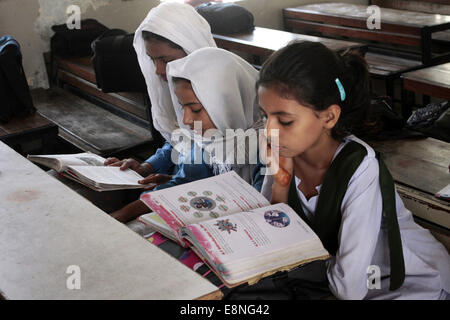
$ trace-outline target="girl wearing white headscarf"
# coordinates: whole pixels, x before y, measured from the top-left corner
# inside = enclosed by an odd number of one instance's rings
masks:
[[[174,109],[179,125],[182,129],[178,130],[183,143],[176,143],[174,147],[180,152],[178,159],[177,171],[168,182],[156,186],[153,190],[159,190],[213,176],[230,170],[234,170],[249,183],[254,183],[252,176],[256,176],[260,166],[257,153],[258,140],[256,136],[257,132],[249,129],[258,128],[263,124],[259,121],[259,113],[255,86],[258,78],[258,73],[253,67],[240,57],[226,50],[215,48],[202,48],[181,59],[171,62],[167,66],[167,76]],[[214,128],[216,140],[212,141],[201,134],[194,133],[184,120],[184,108],[190,108],[180,104],[173,81],[176,77],[177,81],[188,81],[192,87],[191,91],[198,102],[196,108],[200,106],[204,116],[208,121],[210,128]],[[139,200],[140,204],[120,212],[111,214],[120,221],[127,222],[143,214],[147,213],[149,209]],[[247,143],[234,144],[235,148],[227,149],[224,157],[219,157],[217,153],[225,145],[236,138],[236,128],[244,131],[255,144],[252,149]],[[239,155],[245,155],[243,163],[238,163]],[[255,165],[249,165],[251,160]],[[230,128],[233,133],[227,132]],[[198,157],[200,153],[200,162]]]
[[[202,47],[216,47],[208,22],[200,16],[191,5],[170,2],[161,4],[151,10],[147,16],[135,32],[134,45],[140,67],[146,82],[151,103],[151,110],[154,128],[159,131],[166,141],[163,147],[157,150],[155,154],[142,164],[133,159],[127,159],[120,161],[116,158],[108,158],[104,165],[122,166],[122,169],[131,168],[145,177],[151,173],[170,174],[176,169],[170,160],[172,151],[171,140],[171,134],[178,126],[172,104],[165,74],[166,63],[185,56]],[[157,55],[149,56],[151,50],[155,51],[157,46]],[[144,183],[154,182],[147,179]]]
[[[159,131],[166,140],[170,142],[171,133],[178,128],[176,117],[173,109],[168,86],[164,80],[155,73],[156,69],[155,64],[147,54],[142,32],[145,31],[158,35],[176,44],[182,48],[187,55],[198,49],[205,47],[217,47],[212,36],[210,26],[206,20],[196,12],[191,5],[169,2],[165,2],[150,10],[150,12],[135,32],[134,45],[140,67],[145,78],[152,106],[151,107],[153,122],[155,129]]]
[[[205,137],[191,130],[180,130],[183,137],[183,143],[179,143],[174,147],[186,157],[195,148],[203,149],[203,157],[215,175],[234,170],[247,182],[252,183],[252,170],[253,166],[249,165],[249,161],[256,165],[258,159],[257,148],[257,129],[262,128],[262,122],[258,122],[260,115],[257,103],[255,85],[259,73],[247,62],[238,56],[226,50],[215,48],[204,48],[198,50],[186,57],[169,63],[167,67],[167,76],[173,103],[180,128],[188,129],[189,127],[183,122],[184,114],[184,108],[180,105],[179,100],[175,93],[173,78],[180,78],[190,80],[193,91],[214,124],[216,129],[214,139]],[[244,132],[250,143],[238,139],[239,135],[244,136]],[[253,142],[253,146],[248,144]]]

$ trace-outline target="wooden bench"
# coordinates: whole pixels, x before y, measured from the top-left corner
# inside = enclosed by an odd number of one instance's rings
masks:
[[[85,97],[90,98],[94,103],[98,103],[102,106],[136,124],[152,129],[150,110],[151,105],[147,94],[136,92],[103,93],[97,86],[95,72],[92,63],[91,56],[75,58],[63,58],[55,56],[52,64],[53,76],[60,87],[68,86],[72,89],[75,89],[77,93],[81,93]]]
[[[425,97],[428,96],[450,100],[450,63],[445,64],[439,65],[418,70],[406,73],[401,76],[403,83],[403,99],[402,111],[405,118],[411,114],[413,102],[407,96],[409,91],[421,94]],[[427,102],[425,99],[424,106]]]
[[[125,150],[129,150],[141,146],[145,146],[150,151],[154,148],[152,135],[149,129],[139,126],[65,90],[57,87],[48,90],[40,89],[32,90],[31,94],[36,108],[40,114],[57,125],[60,129],[60,136],[67,141],[82,150],[92,152],[104,156],[109,156]]]
[[[102,211],[76,193],[0,142],[0,169],[2,180],[0,187],[0,219],[2,223],[2,230],[0,234],[0,299],[23,300],[123,300],[146,299],[162,300],[221,299],[222,293],[210,282]],[[70,288],[71,281],[76,275],[80,276],[80,289]],[[79,266],[77,275],[69,266]]]
[[[41,153],[52,152],[55,145],[56,145],[58,133],[58,128],[55,124],[41,116],[38,112],[34,114],[26,117],[16,117],[11,119],[8,123],[0,124],[0,141],[2,141],[21,154],[26,155],[30,153]]]
[[[435,194],[450,183],[450,175],[449,171],[450,159],[450,144],[442,141],[431,138],[421,139],[411,139],[369,142],[374,149],[380,152],[395,181],[397,190],[407,208],[412,212],[415,217],[416,221],[432,231],[437,238],[446,244],[447,249],[450,250],[450,203],[446,201],[436,198]]]
[[[332,50],[341,52],[349,49],[353,49],[365,54],[366,46],[363,44],[355,42],[338,40],[299,34],[278,30],[260,27],[256,27],[253,31],[228,35],[213,34],[214,40],[218,46],[227,50],[240,52],[251,55],[253,58],[253,63],[260,65],[262,61],[260,60],[266,58],[276,51],[287,45],[292,41],[307,41],[320,42]]]
[[[393,81],[399,78],[401,73],[417,69],[424,65],[435,64],[450,61],[450,52],[436,54],[432,53],[432,34],[450,29],[450,16],[419,12],[415,12],[381,7],[381,29],[368,30],[367,21],[369,14],[367,10],[368,6],[345,3],[322,3],[283,9],[283,17],[285,29],[289,31],[297,30],[303,33],[314,33],[332,37],[350,39],[367,43],[369,47],[366,59],[370,67],[372,75],[376,78],[386,79],[386,93],[394,98],[394,90]]]

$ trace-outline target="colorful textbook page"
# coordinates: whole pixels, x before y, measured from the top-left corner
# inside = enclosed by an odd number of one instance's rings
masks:
[[[319,238],[305,222],[286,204],[281,203],[216,219],[200,222],[183,228],[183,235],[208,262],[227,284],[236,284],[271,271],[275,272],[278,268],[287,267],[286,269],[318,259],[325,259],[329,257],[328,253],[324,248]]]
[[[141,200],[162,218],[166,223],[174,232],[180,240],[179,233],[180,228],[187,225],[225,216],[235,213],[263,207],[270,204],[260,193],[233,171],[227,173],[198,181],[157,191],[147,193],[141,196]]]

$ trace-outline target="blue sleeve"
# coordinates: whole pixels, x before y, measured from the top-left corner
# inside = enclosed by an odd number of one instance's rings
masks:
[[[210,177],[214,175],[212,168],[204,162],[202,156],[202,163],[195,164],[195,159],[196,153],[195,148],[198,147],[194,144],[193,148],[191,152],[191,156],[190,161],[184,161],[182,155],[179,155],[180,163],[177,167],[178,171],[175,173],[170,181],[164,184],[158,186],[153,190],[159,190],[167,188],[174,186],[183,184]]]
[[[174,175],[170,181],[164,184],[158,186],[153,190],[160,190],[187,183],[203,179],[208,178],[214,175],[212,169],[206,164],[185,164],[183,163],[179,165],[179,169],[175,175]]]
[[[154,170],[154,173],[171,174],[175,165],[172,160],[171,157],[173,147],[170,143],[166,142],[163,147],[157,150],[155,154],[145,161],[146,162],[151,164]]]
[[[265,167],[265,165],[258,160],[258,162],[253,169],[252,175],[252,179],[253,187],[259,192],[261,192],[262,186],[264,179],[265,176],[261,174],[261,169]]]

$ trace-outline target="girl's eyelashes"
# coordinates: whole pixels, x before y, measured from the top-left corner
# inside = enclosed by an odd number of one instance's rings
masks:
[[[193,113],[200,113],[202,110],[202,108],[201,108],[197,110],[191,109]]]
[[[278,120],[281,125],[284,126],[288,126],[290,125],[295,121],[291,120],[293,121],[284,122],[280,120]]]

